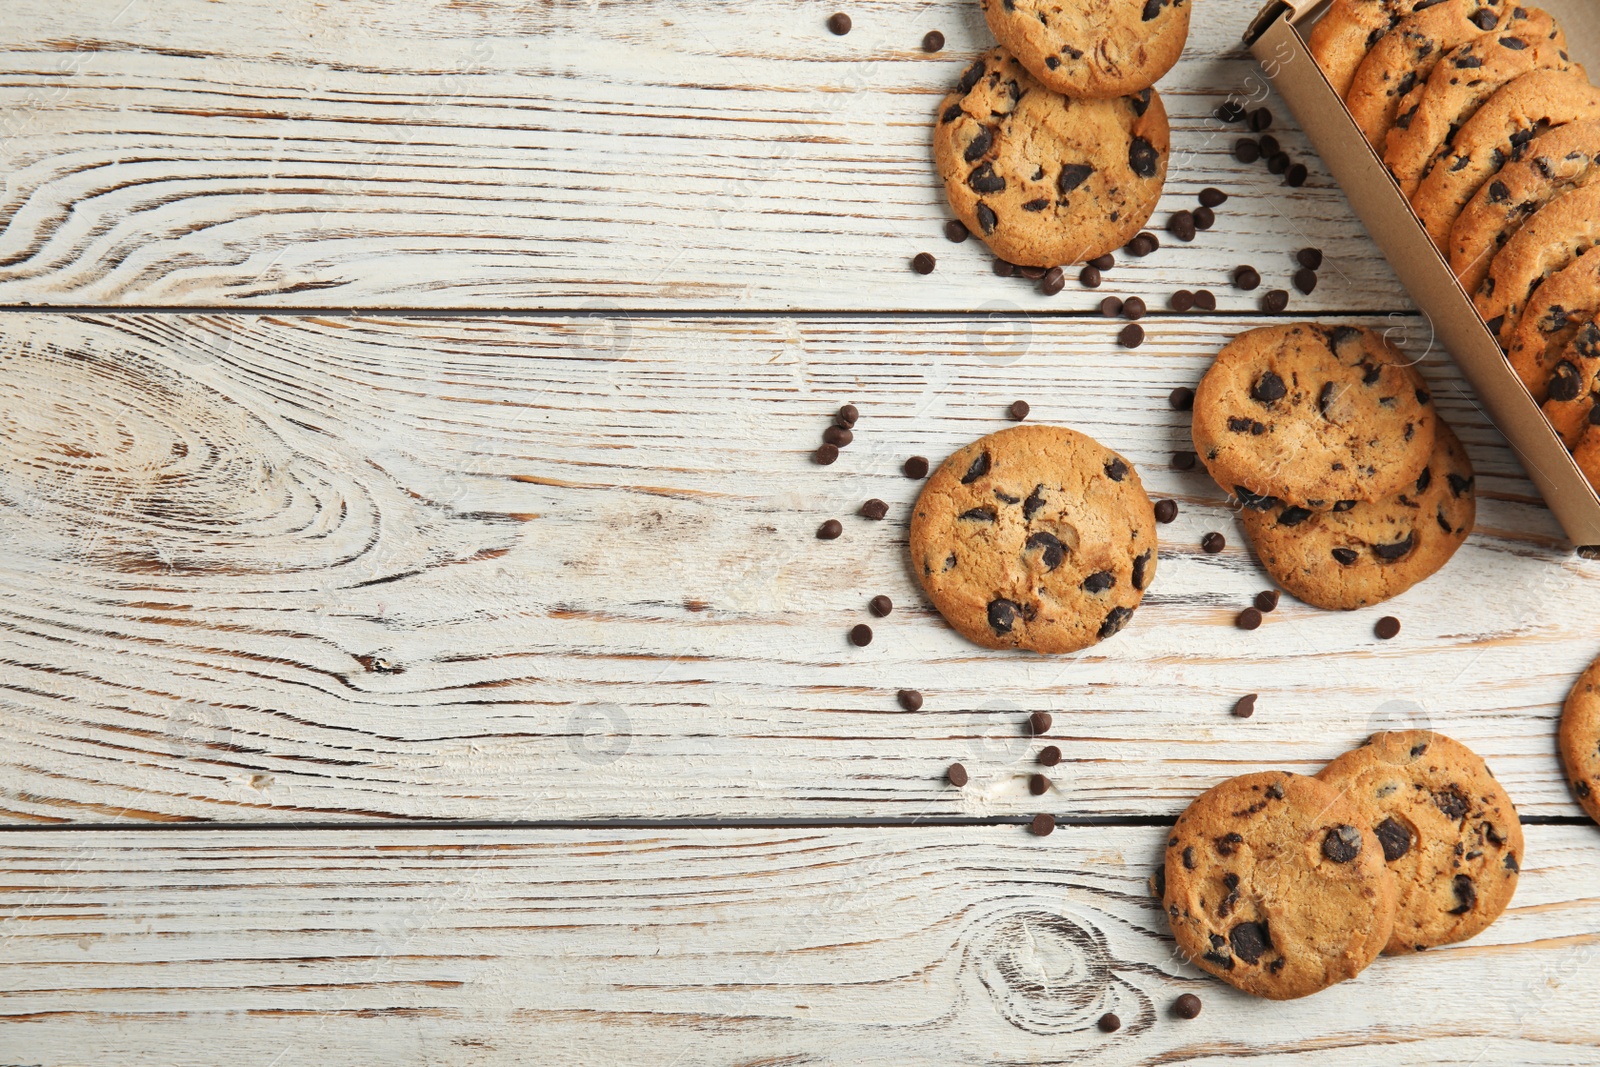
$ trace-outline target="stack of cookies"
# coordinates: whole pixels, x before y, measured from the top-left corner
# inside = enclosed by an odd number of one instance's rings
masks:
[[[1501,915],[1515,891],[1523,855],[1523,833],[1514,805],[1479,756],[1446,736],[1417,730],[1376,734],[1364,745],[1337,758],[1312,778],[1286,772],[1254,772],[1223,782],[1191,803],[1170,834],[1156,885],[1178,946],[1197,966],[1247,992],[1272,999],[1299,998],[1354,976],[1382,954],[1404,954],[1471,938]]]
[[[1437,414],[1425,383],[1403,354],[1378,333],[1362,328],[1303,323],[1249,330],[1224,347],[1200,383],[1194,397],[1192,434],[1197,456],[1217,483],[1240,502],[1242,523],[1263,566],[1283,588],[1310,605],[1350,610],[1391,598],[1440,569],[1465,539],[1475,521],[1474,473],[1460,442]]]
[[[1546,11],[1504,0],[1335,0],[1310,37],[1311,50],[1474,303],[1480,315],[1592,485],[1600,487],[1600,350],[1595,332],[1585,329],[1600,309],[1600,262],[1583,254],[1600,241],[1600,93],[1569,55],[1563,30]]]
[[[1100,0],[982,0],[987,20],[1000,44],[973,63],[939,107],[934,134],[935,159],[954,213],[1002,260],[1023,267],[1051,268],[1096,259],[1126,244],[1150,217],[1162,191],[1169,153],[1169,128],[1164,106],[1152,86],[1179,58],[1188,32],[1189,0],[1161,0],[1108,4]]]

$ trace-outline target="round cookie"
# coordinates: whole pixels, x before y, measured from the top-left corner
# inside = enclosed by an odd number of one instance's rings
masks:
[[[981,5],[994,38],[1045,86],[1068,97],[1101,98],[1121,96],[1149,88],[1177,62],[1187,37],[1190,17],[1190,0],[1148,0],[1107,3],[1102,0],[982,0]]]
[[[1573,458],[1588,483],[1596,492],[1600,494],[1600,426],[1589,426],[1573,451]]]
[[[1310,52],[1339,96],[1346,97],[1358,67],[1370,50],[1402,19],[1439,0],[1333,0],[1332,4],[1313,29],[1309,41]]]
[[[1519,159],[1535,136],[1546,128],[1600,118],[1600,92],[1582,73],[1555,71],[1533,71],[1506,85],[1478,109],[1449,144],[1442,148],[1411,199],[1413,209],[1441,252],[1445,251],[1450,229],[1470,198],[1507,162]]]
[[[1491,262],[1488,274],[1473,295],[1474,306],[1491,331],[1498,336],[1503,346],[1509,346],[1529,298],[1552,274],[1564,268],[1600,242],[1600,185],[1592,185],[1566,192],[1541,208],[1512,236]]]
[[[1493,29],[1505,32],[1516,27],[1519,20],[1506,15],[1506,0],[1444,0],[1404,18],[1367,53],[1354,74],[1346,99],[1347,108],[1370,145],[1381,152],[1387,132],[1393,127],[1403,97],[1425,81],[1444,53]],[[1527,14],[1527,8],[1513,7],[1512,11]]]
[[[1564,705],[1559,734],[1559,746],[1566,773],[1577,800],[1591,819],[1600,822],[1600,658],[1596,658],[1585,670],[1571,689]]]
[[[1548,382],[1562,351],[1583,324],[1594,319],[1600,311],[1600,256],[1585,255],[1553,274],[1535,290],[1511,330],[1511,339],[1507,354],[1508,361],[1537,402],[1543,403],[1547,398]]]
[[[1169,157],[1169,126],[1164,108],[1155,90],[1103,100],[1072,100],[1043,87],[1001,48],[981,56],[963,75],[956,91],[941,101],[934,132],[934,156],[950,204],[958,218],[1000,258],[1017,265],[1051,267],[1091,259],[1125,245],[1150,217],[1160,196]]]
[[[1391,937],[1396,903],[1396,880],[1384,866],[1382,846],[1348,799],[1321,781],[1288,772],[1270,771],[1242,775],[1215,786],[1191,803],[1174,825],[1165,851],[1163,904],[1178,947],[1198,967],[1247,992],[1271,999],[1290,999],[1307,995],[1360,973],[1379,953]]]
[[[1493,257],[1533,214],[1564,193],[1600,182],[1600,122],[1579,122],[1556,128],[1535,138],[1522,159],[1508,163],[1472,197],[1452,227],[1446,250],[1454,273],[1468,293],[1474,292],[1488,274]]]
[[[1018,648],[1047,653],[1073,652],[1115,634],[1127,624],[1155,573],[1157,562],[1154,510],[1137,473],[1124,458],[1083,434],[1060,426],[1022,425],[991,434],[957,451],[929,478],[914,508],[909,537],[912,565],[929,599],[953,628],[976,643],[991,648]]]
[[[1566,347],[1552,372],[1547,390],[1550,397],[1543,403],[1543,413],[1569,450],[1577,447],[1600,417],[1600,409],[1596,402],[1600,397],[1600,323],[1591,320],[1583,324]]]
[[[1376,332],[1349,326],[1331,327],[1304,323],[1247,330],[1224,347],[1198,386],[1194,400],[1192,432],[1196,453],[1218,485],[1261,508],[1281,503],[1324,511],[1346,501],[1379,500],[1403,491],[1419,477],[1434,447],[1436,417],[1429,392],[1407,358]]]
[[[1465,940],[1484,930],[1503,912],[1515,890],[1525,847],[1521,825],[1513,804],[1480,757],[1459,742],[1428,730],[1375,733],[1363,746],[1339,756],[1318,773],[1317,778],[1335,788],[1354,809],[1361,829],[1374,832],[1397,883],[1398,902],[1391,936],[1384,951],[1394,955]]]
[[[1430,163],[1478,108],[1503,86],[1529,72],[1542,69],[1571,70],[1573,66],[1565,50],[1565,35],[1545,12],[1529,8],[1528,16],[1513,33],[1493,31],[1457,47],[1437,63],[1426,81],[1401,98],[1394,125],[1385,137],[1384,162],[1408,198],[1414,194]]]
[[[1433,454],[1416,481],[1403,493],[1377,502],[1358,502],[1347,509],[1319,512],[1279,503],[1264,511],[1245,506],[1238,517],[1264,568],[1284,590],[1306,603],[1324,609],[1347,610],[1375,604],[1398,595],[1443,568],[1471,531],[1475,522],[1474,470],[1461,444],[1447,424],[1438,421]]]

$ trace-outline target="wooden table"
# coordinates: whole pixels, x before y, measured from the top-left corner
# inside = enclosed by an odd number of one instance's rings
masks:
[[[930,111],[988,36],[974,3],[856,0],[848,37],[825,32],[829,5],[772,2],[7,0],[0,85],[0,582],[3,839],[0,1063],[422,1064],[1047,1063],[1565,1064],[1600,1061],[1592,982],[1600,969],[1600,835],[1570,799],[1554,749],[1563,694],[1598,650],[1599,565],[1578,559],[1280,104],[1272,132],[1311,172],[1303,190],[1236,160],[1212,109],[1232,92],[1274,107],[1238,42],[1253,0],[1202,0],[1185,60],[1163,82],[1175,152],[1157,225],[1213,184],[1231,194],[1214,229],[1053,297],[993,273],[980,243],[949,244],[927,144]],[[1379,727],[1445,730],[1486,756],[1530,825],[1523,883],[1507,915],[1473,942],[1376,964],[1357,980],[1298,1003],[1256,1002],[1184,965],[1145,886],[1175,813],[1222,776],[1270,766],[1309,772]],[[1295,249],[1323,248],[1321,284],[1286,315],[1386,327],[1416,355],[1479,470],[1479,528],[1442,574],[1378,610],[1321,613],[1289,600],[1248,634],[1232,618],[1266,582],[1216,486],[1167,464],[1189,429],[1166,402],[1234,332],[1273,319],[1227,278],[1243,262],[1286,289]],[[1013,398],[1122,450],[1183,513],[1162,532],[1160,574],[1133,626],[1114,640],[1068,658],[985,652],[955,636],[920,596],[904,562],[909,454],[935,458],[1003,424]],[[1065,755],[1046,797],[1027,792],[1035,748],[1019,724],[1042,708]],[[1108,292],[1149,301],[1145,346],[1124,351],[1097,304]],[[862,409],[854,444],[829,468],[807,459],[832,411],[848,400]],[[897,605],[864,650],[844,638],[878,592]],[[1166,312],[1175,288],[1215,290],[1216,314]],[[1197,1021],[1170,1015],[1182,991],[1204,998]],[[871,495],[892,505],[882,524],[854,515]],[[1041,810],[1061,821],[1048,839],[1023,828]],[[941,781],[955,759],[974,775],[963,791]],[[1398,640],[1372,636],[1383,613],[1403,619]],[[1253,719],[1228,714],[1245,692],[1261,694]],[[925,691],[920,713],[898,708],[898,688]],[[1197,550],[1209,530],[1229,537],[1221,556]],[[919,250],[939,257],[931,277],[908,269]],[[839,541],[813,537],[825,517],[844,521]]]

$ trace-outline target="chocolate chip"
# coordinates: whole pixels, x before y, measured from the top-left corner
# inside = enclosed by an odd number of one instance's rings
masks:
[[[1034,815],[1029,825],[1030,832],[1037,836],[1049,836],[1055,828],[1055,818],[1046,812]]]
[[[1159,165],[1159,154],[1148,139],[1136,136],[1131,141],[1128,154],[1128,160],[1130,168],[1136,176],[1143,178],[1151,178],[1156,176]]]
[[[1062,753],[1059,747],[1051,745],[1040,750],[1037,756],[1037,762],[1041,765],[1049,767],[1058,765],[1062,759]]]
[[[1344,824],[1329,829],[1323,841],[1322,850],[1325,857],[1333,862],[1342,864],[1352,861],[1360,854],[1362,846],[1362,834],[1356,827]]]
[[[1036,796],[1041,795],[1047,792],[1050,786],[1050,781],[1044,774],[1036,773],[1030,776],[1029,783],[1029,793]]]
[[[1266,924],[1250,922],[1237,924],[1229,933],[1228,940],[1234,956],[1245,963],[1251,965],[1257,964],[1262,954],[1270,950],[1271,944]]]
[[[849,15],[841,12],[828,17],[827,27],[833,34],[842,36],[848,34],[852,27],[852,21]]]
[[[1316,272],[1308,268],[1301,268],[1293,275],[1293,283],[1296,289],[1307,296],[1315,290],[1318,280]]]
[[[1046,271],[1041,282],[1041,290],[1045,296],[1053,296],[1061,292],[1065,285],[1065,274],[1061,267],[1055,266]]]
[[[1135,349],[1141,346],[1145,338],[1145,330],[1136,323],[1130,323],[1119,332],[1119,341],[1122,346],[1129,349]]]
[[[1195,228],[1201,231],[1206,231],[1212,228],[1216,220],[1215,212],[1209,207],[1202,206],[1197,208],[1192,212]]]
[[[865,647],[871,643],[873,636],[870,626],[863,624],[858,624],[849,631],[849,640],[858,647]]]
[[[1023,515],[1025,520],[1030,520],[1037,511],[1044,506],[1046,501],[1043,495],[1043,484],[1036,486],[1023,503]]]
[[[1175,470],[1186,471],[1193,470],[1198,462],[1197,453],[1190,451],[1182,451],[1171,454],[1171,465]]]
[[[1299,524],[1312,516],[1313,512],[1306,508],[1297,506],[1288,506],[1278,515],[1277,524],[1283,526],[1294,526]]]
[[[1263,310],[1269,313],[1278,313],[1285,310],[1290,299],[1287,291],[1280,289],[1275,289],[1266,293],[1262,299]]]
[[[1215,294],[1208,290],[1202,289],[1195,291],[1194,297],[1196,308],[1205,311],[1215,311],[1217,306]]]
[[[842,523],[836,519],[828,519],[819,526],[816,535],[818,539],[830,540],[838,538],[842,533]]]
[[[1169,406],[1175,410],[1184,411],[1192,409],[1194,398],[1194,392],[1192,388],[1180,386],[1173,389],[1169,394],[1168,400]]]
[[[1403,856],[1410,850],[1412,843],[1412,834],[1407,827],[1390,817],[1375,827],[1375,833],[1382,847],[1386,861],[1392,862]]]
[[[1169,306],[1173,310],[1184,314],[1194,308],[1194,294],[1187,290],[1177,290],[1169,299]]]
[[[1253,606],[1243,609],[1236,617],[1236,625],[1239,629],[1249,631],[1259,628],[1263,620],[1262,612]]]
[[[1064,164],[1058,174],[1057,183],[1058,192],[1064,195],[1074,190],[1084,182],[1093,172],[1093,167],[1087,164]]]
[[[1033,266],[1019,266],[1017,272],[1023,277],[1030,280],[1040,280],[1045,276],[1047,269],[1043,267]]]
[[[1273,116],[1270,110],[1263,107],[1249,112],[1247,119],[1247,126],[1251,131],[1259,133],[1270,128],[1273,122]]]
[[[949,241],[956,243],[964,242],[968,237],[970,232],[963,222],[956,220],[950,220],[945,223],[944,234]]]
[[[1231,856],[1236,852],[1239,846],[1243,844],[1243,836],[1236,832],[1230,832],[1218,837],[1215,841],[1216,852],[1223,856]],[[1224,881],[1230,883],[1230,889],[1237,886],[1237,875],[1230,874],[1224,876]]]
[[[1475,904],[1476,894],[1474,883],[1469,876],[1463,874],[1454,876],[1452,889],[1458,905],[1450,910],[1448,914],[1457,915],[1465,914],[1471,911]]]
[[[1261,136],[1258,142],[1263,156],[1269,158],[1277,155],[1282,154],[1282,149],[1277,139],[1271,135]]]
[[[1124,481],[1129,469],[1126,463],[1119,457],[1115,456],[1105,462],[1104,469],[1107,476],[1112,480],[1118,482]]]
[[[1026,419],[1030,413],[1031,407],[1026,401],[1020,400],[1016,400],[1011,403],[1007,409],[1010,418],[1016,421],[1021,421]]]
[[[1237,717],[1246,718],[1253,716],[1258,695],[1253,693],[1239,698],[1232,709],[1232,714]]]
[[[1196,1019],[1202,1010],[1201,1000],[1196,995],[1187,993],[1180,996],[1174,1001],[1173,1010],[1178,1017],[1188,1020]]]
[[[920,479],[927,476],[929,469],[929,461],[923,456],[913,456],[906,460],[902,468],[904,474],[908,477],[914,479]]]
[[[997,275],[1003,277],[1010,277],[1016,273],[1016,269],[1015,265],[1003,260],[996,259],[992,266],[993,272]]]
[[[1103,317],[1112,318],[1118,317],[1122,312],[1123,302],[1120,298],[1113,296],[1103,298],[1100,304],[1100,311]]]
[[[1230,124],[1242,121],[1245,117],[1246,111],[1242,104],[1235,101],[1229,100],[1220,105],[1214,110],[1213,114],[1219,121]]]
[[[990,522],[996,521],[997,515],[996,509],[992,506],[985,505],[966,510],[959,515],[958,519],[967,521]]]
[[[1084,591],[1094,594],[1103,592],[1113,587],[1116,580],[1114,575],[1109,571],[1099,571],[1091,574],[1082,581],[1081,587]]]
[[[1079,279],[1080,283],[1087,288],[1098,288],[1102,283],[1101,273],[1096,267],[1086,265],[1080,270]]]
[[[898,703],[906,710],[913,712],[920,710],[923,706],[924,700],[923,694],[919,691],[911,689],[900,689],[897,694]]]
[[[1028,729],[1031,735],[1038,736],[1046,734],[1051,728],[1053,724],[1053,718],[1048,712],[1037,711],[1030,714],[1028,721]]]
[[[1115,259],[1113,254],[1109,253],[1105,253],[1088,261],[1088,264],[1101,271],[1106,271],[1112,269],[1115,265]]]
[[[815,450],[812,457],[814,462],[819,465],[830,465],[837,460],[839,453],[838,447],[832,444],[824,443]]]
[[[922,40],[922,47],[925,53],[936,53],[942,50],[946,44],[944,35],[940,31],[934,30],[925,34]]]
[[[936,266],[936,258],[931,254],[924,251],[915,255],[912,260],[912,269],[920,275],[927,275],[932,273]]]
[[[1187,210],[1180,210],[1173,213],[1169,219],[1166,227],[1169,233],[1181,241],[1190,242],[1194,240],[1197,230],[1193,214]]]
[[[975,213],[981,229],[985,235],[992,234],[998,225],[998,217],[991,207],[980,201],[975,208]],[[995,273],[1000,273],[998,266]]]
[[[1281,376],[1269,370],[1262,373],[1251,387],[1251,396],[1258,402],[1264,404],[1270,404],[1287,396],[1287,387]]]
[[[875,520],[881,520],[886,517],[889,508],[885,501],[875,498],[871,498],[864,502],[859,511],[860,516]]]
[[[1154,505],[1154,517],[1158,523],[1168,524],[1174,521],[1178,513],[1178,505],[1171,499],[1158,500]]]
[[[1261,276],[1253,267],[1245,265],[1237,267],[1233,274],[1233,284],[1236,288],[1246,291],[1255,290],[1261,283]]]
[[[1041,560],[1047,571],[1054,571],[1064,559],[1065,547],[1055,535],[1042,531],[1030,534],[1025,543],[1026,549],[1042,548]]]
[[[1221,533],[1213,531],[1205,534],[1201,540],[1201,549],[1208,554],[1220,553],[1226,546],[1226,540]]]
[[[968,772],[962,764],[958,762],[950,764],[946,773],[946,779],[952,785],[959,788],[965,786],[969,780]]]
[[[1404,557],[1412,549],[1414,541],[1414,534],[1408,533],[1404,539],[1394,543],[1373,546],[1373,552],[1379,558],[1387,562],[1394,562]]]
[[[1250,164],[1260,160],[1261,152],[1258,142],[1251,138],[1246,137],[1237,139],[1234,146],[1233,155],[1241,163]]]
[[[1358,558],[1358,554],[1355,550],[1344,547],[1339,547],[1331,549],[1331,554],[1334,559],[1342,565],[1347,566],[1354,564]]]
[[[1140,319],[1147,313],[1147,304],[1141,297],[1133,296],[1124,301],[1122,313],[1127,320],[1134,321]]]
[[[890,597],[881,594],[873,597],[869,602],[869,609],[876,617],[886,617],[892,613],[893,605]]]
[[[848,446],[853,440],[853,434],[851,430],[837,425],[826,428],[823,433],[823,440],[827,443],[842,448]]]
[[[1434,792],[1432,798],[1436,806],[1448,818],[1454,821],[1459,821],[1464,818],[1470,809],[1470,800],[1454,787],[1448,788]]]
[[[1097,633],[1097,637],[1102,640],[1111,637],[1123,629],[1132,616],[1134,608],[1119,606],[1113,608],[1109,611]]]
[[[1258,610],[1267,613],[1273,612],[1280,603],[1280,592],[1275,589],[1269,589],[1257,593],[1253,601]]]
[[[1226,193],[1219,189],[1212,187],[1207,187],[1200,192],[1198,196],[1199,203],[1204,207],[1209,209],[1218,207],[1227,201],[1228,197]]]
[[[1568,360],[1561,360],[1554,369],[1548,385],[1548,394],[1550,399],[1559,402],[1570,402],[1577,398],[1581,390],[1581,376],[1576,366]]]
[[[992,163],[984,162],[977,167],[969,174],[968,185],[974,191],[980,193],[995,193],[1004,191],[1007,186],[1005,178],[995,173]],[[992,232],[993,226],[985,224],[985,232]]]
[[[960,480],[962,484],[970,484],[990,472],[991,462],[990,454],[986,450],[980,452],[972,461],[967,471]]]
[[[1006,634],[1011,632],[1015,622],[1021,613],[1020,606],[1014,602],[1003,598],[998,598],[988,604],[987,611],[987,621],[996,634]]]
[[[1323,254],[1320,249],[1313,247],[1307,247],[1299,250],[1296,254],[1296,260],[1302,267],[1314,271],[1320,269],[1323,261]]]
[[[1156,235],[1148,231],[1140,231],[1126,247],[1134,255],[1140,257],[1147,256],[1160,248],[1160,242]]]
[[[1290,164],[1284,174],[1285,183],[1292,188],[1302,187],[1308,179],[1308,169],[1304,164],[1298,163]]]
[[[835,424],[847,428],[853,427],[859,418],[859,410],[854,404],[845,404],[838,409],[835,416]]]
[[[1374,628],[1375,636],[1385,640],[1391,639],[1397,636],[1401,628],[1400,620],[1393,616],[1384,616],[1378,620]]]
[[[1267,165],[1269,172],[1275,175],[1284,174],[1289,168],[1291,164],[1290,158],[1284,151],[1268,156]]]
[[[1111,1033],[1117,1031],[1121,1026],[1121,1020],[1115,1013],[1105,1013],[1098,1020],[1097,1025],[1100,1030],[1105,1033]]]

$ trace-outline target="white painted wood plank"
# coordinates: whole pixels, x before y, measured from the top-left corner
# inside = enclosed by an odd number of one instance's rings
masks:
[[[1408,957],[1380,959],[1358,978],[1297,1002],[1254,1001],[1180,961],[1145,881],[1160,850],[1165,828],[1063,829],[1041,840],[1020,827],[713,831],[39,833],[8,837],[0,876],[0,1051],[8,1062],[38,1064],[217,1062],[238,1054],[281,1067],[383,1064],[1084,1063],[1107,1065],[1222,1062],[1244,1056],[1267,1064],[1600,1064],[1600,1022],[1592,1008],[1600,868],[1595,827],[1530,827],[1525,872],[1509,911],[1474,941]],[[1185,991],[1203,998],[1197,1020],[1174,1019],[1169,1005]],[[1124,1028],[1108,1036],[1094,1027],[1106,1010],[1120,1015]]]
[[[596,300],[627,307],[794,309],[975,309],[997,300],[1032,308],[1086,308],[1097,302],[1075,284],[1055,299],[994,275],[978,241],[955,247],[941,237],[946,211],[927,147],[932,110],[970,58],[993,43],[971,0],[851,2],[856,29],[843,39],[827,33],[825,5],[657,0],[605,3],[346,2],[212,3],[207,0],[8,0],[0,51],[0,304],[505,308],[580,306]],[[1182,61],[1161,85],[1174,125],[1174,158],[1157,225],[1211,184],[1233,194],[1211,234],[1115,270],[1114,285],[1156,302],[1178,287],[1223,289],[1234,265],[1253,261],[1271,283],[1288,288],[1292,250],[1313,243],[1329,252],[1329,266],[1306,309],[1408,308],[1392,275],[1280,104],[1274,133],[1312,175],[1300,191],[1228,154],[1238,131],[1209,117],[1227,93],[1266,93],[1238,40],[1258,0],[1207,0]],[[906,266],[923,249],[940,257],[939,271],[922,279]],[[920,51],[922,33],[939,28],[949,43],[938,56]],[[1224,294],[1225,308],[1254,309],[1257,294]]]
[[[1169,389],[1196,380],[1221,342],[1248,321],[1147,319],[1151,341],[1134,352],[1109,345],[1114,324],[1042,318],[999,324],[987,339],[961,319],[388,318],[10,315],[0,319],[0,801],[8,820],[716,817],[1176,813],[1194,794],[1226,775],[1266,765],[1311,771],[1376,728],[1430,723],[1483,753],[1526,814],[1576,814],[1555,757],[1555,720],[1568,685],[1594,655],[1600,564],[1576,558],[1447,363],[1424,367],[1479,470],[1480,529],[1441,575],[1380,608],[1339,615],[1285,603],[1256,633],[1235,630],[1231,619],[1265,583],[1219,491],[1201,474],[1170,471],[1167,454],[1186,445],[1187,418],[1166,406]],[[922,599],[904,563],[905,520],[918,487],[897,469],[914,452],[935,458],[997,427],[1013,398],[1122,450],[1183,514],[1161,532],[1160,573],[1129,630],[1078,657],[1050,658],[978,650],[950,631]],[[1033,709],[1051,710],[1066,758],[1044,798],[1027,793],[1034,749],[1017,725]],[[832,468],[808,461],[831,412],[848,399],[862,408],[856,441]],[[844,639],[877,592],[898,605],[866,650]],[[1373,620],[1392,611],[1406,628],[1392,643],[1373,638]],[[962,792],[942,785],[943,767],[959,759],[975,778]],[[886,523],[853,515],[869,495],[892,504]],[[1231,540],[1220,557],[1198,552],[1200,535],[1215,528]],[[834,515],[847,525],[839,541],[816,541],[816,525]],[[1228,714],[1244,692],[1262,694],[1253,720]],[[894,692],[924,690],[923,712],[900,712]]]

